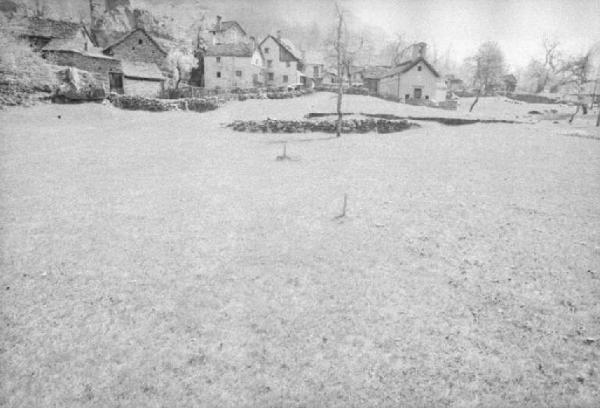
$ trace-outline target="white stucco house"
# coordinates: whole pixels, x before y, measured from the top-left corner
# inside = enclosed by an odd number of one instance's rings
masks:
[[[380,96],[388,98],[396,99],[403,102],[435,101],[440,102],[445,100],[446,96],[446,86],[444,80],[434,67],[426,60],[426,46],[423,42],[414,45],[412,54],[410,59],[403,61],[397,65],[377,74],[375,78],[369,78],[366,83],[370,90]]]

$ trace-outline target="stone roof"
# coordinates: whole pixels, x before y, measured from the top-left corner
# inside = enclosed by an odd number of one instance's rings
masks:
[[[217,26],[217,24],[215,24],[208,30],[211,32],[223,32],[228,30],[236,26],[241,30],[244,35],[246,35],[246,31],[242,28],[240,24],[235,21],[222,21],[220,24],[220,30]]]
[[[72,38],[53,38],[47,45],[42,48],[42,51],[69,51],[86,52],[92,54],[98,54],[102,55],[102,49],[95,46],[87,41],[87,50],[85,45],[86,41],[79,38],[74,37]]]
[[[254,48],[252,44],[246,43],[234,43],[232,44],[225,44],[211,45],[206,48],[205,55],[208,56],[218,56],[241,57],[252,57],[254,52]]]
[[[369,66],[364,69],[363,74],[363,78],[370,79],[377,79],[381,77],[385,72],[389,71],[390,67],[378,66]]]
[[[12,33],[23,36],[53,38],[70,38],[76,36],[77,32],[82,29],[82,25],[78,23],[69,22],[36,17],[29,17],[10,21],[9,29]]]
[[[270,37],[279,45],[289,52],[292,56],[292,57],[298,61],[302,61],[302,55],[299,51],[295,46],[292,41],[284,38],[278,38],[272,35],[268,35],[260,44],[261,45]]]
[[[139,31],[143,33],[156,47],[160,51],[165,55],[169,54],[157,41],[142,28],[138,28],[126,34],[119,39],[113,43],[104,48],[105,52],[125,41],[128,38],[135,33]]]
[[[421,57],[411,61],[406,61],[388,70],[375,79],[379,79],[392,76],[399,74],[405,73],[411,69],[418,64],[422,63],[429,68],[432,73],[437,77],[440,77],[440,75],[425,59]]]
[[[157,65],[153,63],[140,62],[136,61],[131,61],[123,60],[121,62],[123,73],[125,77],[132,78],[154,80],[163,80],[165,79],[161,71]]]

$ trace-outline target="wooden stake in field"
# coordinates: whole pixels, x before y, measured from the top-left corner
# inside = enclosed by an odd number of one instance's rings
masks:
[[[287,143],[284,143],[283,146],[283,151],[282,155],[276,157],[276,159],[277,161],[290,160],[290,158],[287,154]]]
[[[333,218],[336,219],[340,219],[345,217],[346,216],[347,202],[347,194],[344,194],[344,198],[342,212],[341,214]]]

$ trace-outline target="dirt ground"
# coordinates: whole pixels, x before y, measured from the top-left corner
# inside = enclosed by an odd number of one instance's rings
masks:
[[[300,118],[307,113],[334,111],[334,95],[323,93],[296,99],[235,102],[205,114],[128,112],[101,105],[49,105],[0,111],[0,223],[1,253],[0,407],[597,407],[600,401],[600,133],[592,117],[578,117],[572,125],[539,120],[526,112],[556,107],[510,103],[500,98],[484,98],[470,117],[522,118],[525,124],[480,124],[452,127],[424,121],[421,128],[394,134],[345,135],[338,139],[319,133],[291,135],[238,133],[221,126],[235,119]],[[373,113],[467,115],[464,100],[458,113],[408,106],[361,96],[347,96],[344,111]],[[277,161],[284,140],[292,161]],[[344,194],[348,195],[348,215],[338,220]],[[560,107],[558,114],[572,111],[572,107]]]

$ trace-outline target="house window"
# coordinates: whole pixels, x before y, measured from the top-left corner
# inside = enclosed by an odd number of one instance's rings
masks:
[[[418,66],[417,70],[420,71],[422,70],[422,67],[420,66]]]
[[[221,72],[217,72],[216,75],[217,78],[221,78]]]
[[[272,67],[272,62],[274,61],[270,60],[267,60],[267,67],[270,68]]]
[[[264,49],[265,54],[269,54],[269,50],[270,50],[268,47]]]
[[[290,61],[286,62],[286,67],[289,68],[290,66],[290,62],[288,62]]]
[[[274,73],[268,73],[268,80],[273,81],[274,79]]]
[[[141,39],[139,39],[138,42],[139,45],[143,44],[143,40]]]
[[[429,98],[428,94],[427,96],[426,94],[425,99],[428,100]]]
[[[313,69],[313,76],[315,77],[319,77],[319,67],[317,66],[316,65]]]
[[[216,57],[216,62],[219,63],[221,62],[221,57]]]
[[[409,94],[405,94],[405,100],[406,100],[410,99],[410,95]]]
[[[283,75],[283,82],[286,83],[288,82],[288,75]]]
[[[236,71],[236,75],[237,77],[241,77],[242,75],[242,71]]]

